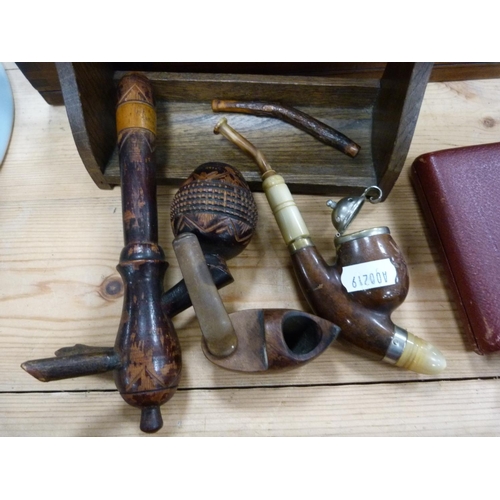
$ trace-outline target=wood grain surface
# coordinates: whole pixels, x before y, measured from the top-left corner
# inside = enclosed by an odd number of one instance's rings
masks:
[[[471,351],[457,317],[436,248],[429,237],[409,179],[409,166],[417,155],[438,149],[499,141],[500,135],[500,79],[429,84],[405,168],[386,202],[364,208],[351,229],[387,225],[406,256],[410,274],[410,292],[405,302],[392,316],[396,323],[440,347],[449,364],[440,377],[432,378],[407,372],[363,357],[335,344],[312,362],[300,368],[278,373],[249,374],[228,372],[209,363],[201,352],[199,327],[191,308],[173,319],[183,350],[183,371],[178,393],[164,408],[165,425],[159,436],[279,436],[500,435],[500,355],[481,357]],[[99,346],[114,345],[123,300],[119,289],[105,286],[119,276],[115,268],[123,244],[119,188],[108,191],[98,189],[86,171],[77,152],[64,107],[48,105],[13,63],[6,65],[15,100],[15,124],[9,151],[0,170],[0,436],[93,436],[142,435],[137,424],[138,412],[121,401],[110,374],[46,383],[38,382],[19,367],[26,360],[52,356],[55,350],[78,343]],[[255,236],[243,253],[228,263],[236,282],[220,291],[228,312],[254,308],[291,308],[308,310],[292,274],[290,258],[262,193],[255,193],[260,218]],[[334,258],[333,231],[325,196],[302,195],[295,198],[320,252],[329,263]],[[169,210],[176,188],[161,186],[158,191],[160,243],[170,264],[164,284],[167,289],[181,278],[171,245]],[[218,160],[199,152],[201,162]]]

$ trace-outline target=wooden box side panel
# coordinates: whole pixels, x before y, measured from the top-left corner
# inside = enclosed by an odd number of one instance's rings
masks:
[[[388,63],[382,78],[380,91],[373,113],[372,144],[373,162],[377,179],[377,184],[382,190],[385,198],[389,194],[397,179],[402,169],[409,150],[427,84],[433,67],[433,63]]]
[[[152,83],[157,100],[164,100],[174,102],[205,102],[210,104],[213,99],[256,100],[261,101],[281,101],[292,106],[324,106],[334,109],[360,109],[372,106],[379,91],[379,80],[373,79],[360,79],[266,75],[238,75],[216,74],[182,73],[156,73],[146,72],[145,75]],[[127,72],[115,72],[115,80],[117,81]]]
[[[113,78],[113,71],[104,63],[56,63],[57,68],[72,133],[79,153],[87,171],[99,188],[108,190],[112,187],[103,174],[105,168],[108,163],[116,144],[116,132],[115,111],[116,93]]]
[[[17,62],[16,64],[31,84],[40,94],[48,104],[55,105],[60,105],[64,104],[62,93],[56,66],[55,62]]]

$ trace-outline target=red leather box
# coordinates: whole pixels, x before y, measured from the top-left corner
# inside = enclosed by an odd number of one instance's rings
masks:
[[[412,180],[425,218],[443,258],[451,287],[455,296],[462,319],[473,348],[479,355],[500,350],[500,143],[443,150],[422,155],[415,159],[411,169]]]

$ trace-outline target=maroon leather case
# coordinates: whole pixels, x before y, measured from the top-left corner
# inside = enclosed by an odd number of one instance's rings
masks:
[[[474,349],[479,355],[500,350],[500,143],[491,144],[451,149],[425,154],[417,158],[412,165],[411,176],[425,218],[444,260],[445,268],[467,333]]]

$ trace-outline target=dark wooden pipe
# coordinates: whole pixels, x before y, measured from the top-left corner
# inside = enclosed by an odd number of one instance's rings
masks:
[[[142,76],[133,74],[123,77],[118,86],[117,126],[120,169],[121,174],[124,245],[117,268],[125,284],[123,312],[114,348],[96,348],[85,346],[76,346],[58,351],[55,358],[29,361],[21,365],[25,370],[40,380],[47,381],[73,377],[113,370],[116,385],[123,399],[129,404],[141,409],[141,429],[145,432],[156,432],[163,426],[160,407],[173,396],[178,386],[181,370],[181,354],[179,342],[171,321],[163,312],[161,305],[164,275],[168,266],[162,249],[158,244],[158,230],[154,152],[156,135],[156,117],[151,86],[148,80]]]
[[[303,112],[295,108],[272,102],[242,101],[216,99],[212,101],[212,110],[215,112],[221,112],[244,113],[259,116],[266,116],[279,119],[296,127],[304,131],[318,140],[334,148],[350,157],[354,157],[358,154],[361,147],[349,138],[340,132],[326,124]]]
[[[204,339],[202,343],[203,352],[208,359],[219,367],[235,371],[248,372],[257,372],[286,369],[298,367],[315,359],[327,349],[338,336],[340,328],[328,320],[319,317],[299,310],[283,309],[250,309],[230,313],[229,317],[234,328],[237,340],[237,347],[231,355],[225,356],[215,356],[208,348],[207,344]]]
[[[301,288],[312,310],[318,315],[340,326],[341,332],[339,339],[370,353],[378,358],[401,367],[421,373],[432,374],[438,373],[445,368],[446,363],[441,353],[430,344],[395,325],[390,318],[391,312],[404,301],[408,291],[408,272],[403,256],[390,235],[388,228],[374,228],[349,235],[336,237],[337,261],[333,266],[328,266],[315,247],[305,223],[283,178],[272,169],[262,153],[252,144],[228,125],[224,118],[217,124],[215,132],[221,134],[253,157],[261,170],[264,190],[284,240],[291,254],[293,266]],[[354,267],[359,264],[368,264],[362,268]],[[387,281],[383,280],[383,272],[387,273]],[[379,270],[381,282],[376,283]],[[375,288],[370,283],[372,277],[375,281]],[[352,277],[345,281],[347,275]]]
[[[393,339],[395,327],[389,316],[405,300],[409,287],[409,279],[405,260],[386,228],[381,229],[383,233],[361,236],[339,247],[335,264],[331,266],[327,264],[312,243],[291,253],[292,262],[300,287],[312,309],[321,317],[330,318],[334,317],[343,328],[339,340],[343,340],[363,350],[371,353],[380,359],[385,357]],[[342,282],[342,271],[346,266],[388,258],[397,270],[396,283],[392,286],[372,289],[355,293],[348,292]],[[361,288],[365,280],[363,273],[361,279]],[[368,283],[370,278],[367,274]]]

